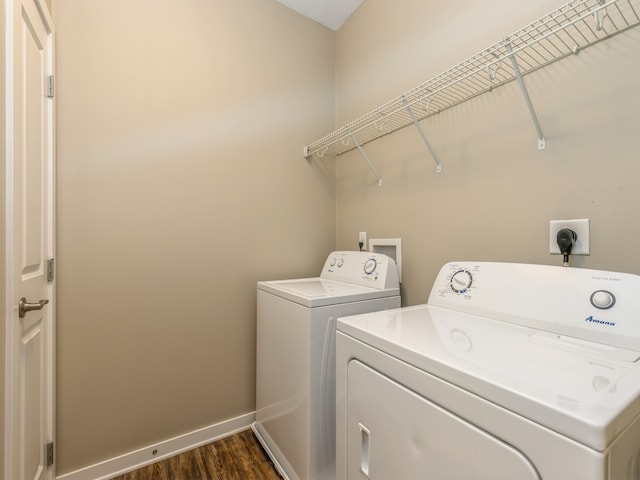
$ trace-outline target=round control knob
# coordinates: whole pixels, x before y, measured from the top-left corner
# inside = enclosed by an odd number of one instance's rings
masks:
[[[343,266],[344,264],[344,259],[342,258],[338,260],[338,264],[337,265],[339,268]]]
[[[369,258],[364,265],[364,271],[367,275],[371,275],[376,269],[377,265],[377,262],[375,258]]]
[[[336,262],[336,259],[334,258],[333,257],[330,263],[331,268],[332,267],[335,266]]]
[[[598,290],[593,293],[590,298],[591,304],[595,307],[601,309],[607,309],[612,307],[615,303],[615,296],[611,292],[604,290]]]
[[[471,273],[467,270],[459,270],[452,275],[451,282],[451,288],[457,293],[465,293],[469,289],[472,284],[473,280]]]

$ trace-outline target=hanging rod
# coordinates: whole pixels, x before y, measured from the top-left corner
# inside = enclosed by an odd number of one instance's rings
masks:
[[[640,24],[640,0],[573,0],[486,49],[374,110],[304,147],[304,156],[322,155],[329,150],[337,156],[358,147],[345,140],[357,135],[360,149],[369,142],[422,120],[546,66],[590,46]],[[542,135],[539,129],[539,144]]]

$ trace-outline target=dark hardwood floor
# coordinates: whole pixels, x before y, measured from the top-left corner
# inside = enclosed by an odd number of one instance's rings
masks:
[[[116,477],[111,480],[280,480],[281,478],[250,429],[237,434],[159,462],[129,473]]]

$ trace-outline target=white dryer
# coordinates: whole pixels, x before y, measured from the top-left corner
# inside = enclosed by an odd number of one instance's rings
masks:
[[[337,317],[401,307],[397,269],[394,261],[385,255],[365,252],[343,251],[330,253],[319,277],[278,281],[259,282],[257,286],[257,345],[256,422],[251,426],[283,478],[294,480],[335,480],[335,331]]]
[[[640,480],[640,277],[636,275],[574,268],[516,264],[457,262],[443,266],[425,305],[338,319],[336,342],[337,368],[337,480],[427,478],[437,480]]]

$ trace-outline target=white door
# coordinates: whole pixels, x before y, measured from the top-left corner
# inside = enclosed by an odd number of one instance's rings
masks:
[[[49,88],[49,79],[53,71],[53,31],[50,17],[40,0],[8,0],[7,18],[13,20],[8,37],[8,51],[13,52],[7,59],[7,215],[6,223],[7,265],[7,305],[11,307],[6,320],[8,374],[6,381],[6,452],[5,479],[39,480],[55,478],[48,452],[54,435],[53,411],[54,387],[54,333],[53,282],[48,281],[48,260],[53,254],[53,169],[54,161],[53,102]],[[19,299],[26,303],[25,308],[20,311]]]

